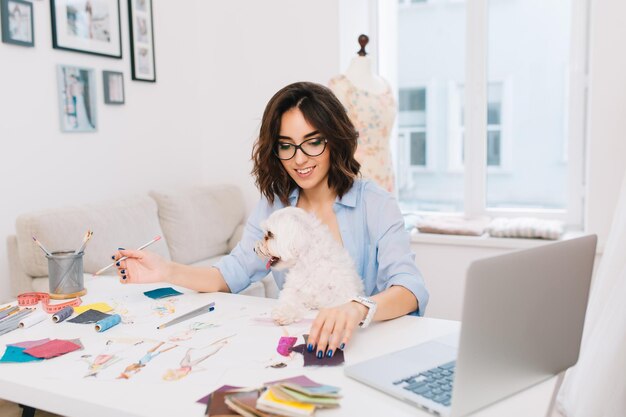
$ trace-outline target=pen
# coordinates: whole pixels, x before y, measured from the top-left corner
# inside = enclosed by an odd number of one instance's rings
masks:
[[[96,276],[100,274],[108,269],[112,267],[117,263],[127,259],[129,258],[126,256],[124,256],[119,259],[106,266],[95,273],[94,276]],[[142,250],[147,247],[160,240],[162,236],[156,236],[154,239],[138,248],[137,250]]]
[[[192,318],[205,313],[213,311],[215,303],[212,302],[204,306],[200,307],[172,320],[157,327],[157,329],[162,329],[171,325],[173,325]]]

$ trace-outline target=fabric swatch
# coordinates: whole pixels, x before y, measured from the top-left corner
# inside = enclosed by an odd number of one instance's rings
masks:
[[[77,350],[78,350],[82,347],[70,341],[66,340],[54,339],[44,344],[37,346],[24,350],[24,353],[33,356],[37,358],[42,358],[47,359],[59,356]]]
[[[9,344],[6,346],[11,346],[18,347],[26,349],[43,344],[49,341],[49,337],[44,339],[30,341],[26,341],[15,343]]]
[[[158,299],[179,295],[183,294],[182,293],[170,287],[163,287],[165,288],[161,288],[149,291],[144,292],[144,296],[145,295],[150,298],[154,299]]]
[[[281,355],[286,357],[290,355],[291,349],[295,344],[297,340],[297,337],[293,337],[283,336],[284,337],[280,337],[277,348],[277,352]]]
[[[90,309],[67,321],[69,322],[81,324],[90,324],[95,323],[111,315],[104,313],[97,310]]]
[[[81,314],[89,310],[95,310],[104,313],[106,313],[113,310],[113,308],[109,305],[108,304],[103,302],[98,302],[100,303],[95,303],[74,307],[74,313],[77,314]]]
[[[345,362],[344,355],[343,351],[339,348],[334,352],[332,358],[325,355],[321,358],[317,358],[316,354],[318,354],[316,350],[309,352],[305,344],[301,344],[294,347],[292,349],[293,352],[297,352],[303,355],[304,359],[304,367],[313,366],[337,366],[342,364]]]
[[[296,384],[300,386],[309,388],[314,387],[319,387],[324,386],[310,379],[304,375],[299,376],[292,377],[273,381],[267,382],[263,385],[273,385],[283,383],[291,383]]]
[[[241,389],[242,387],[226,385],[224,385],[208,394],[195,402],[203,404],[207,405],[209,401],[211,396],[214,392],[221,392],[235,390]]]
[[[42,361],[44,358],[37,358],[23,352],[27,349],[26,348],[9,345],[7,345],[4,355],[0,358],[0,362],[13,363],[20,363],[38,361]]]

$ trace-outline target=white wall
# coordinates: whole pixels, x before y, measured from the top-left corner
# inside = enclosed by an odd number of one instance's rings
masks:
[[[28,48],[1,43],[0,48],[0,135],[2,143],[0,156],[0,301],[8,297],[8,273],[5,237],[14,232],[14,222],[17,215],[23,212],[100,200],[120,198],[133,193],[145,193],[148,189],[198,181],[201,177],[201,156],[202,143],[198,141],[194,92],[195,76],[184,75],[195,70],[193,60],[196,56],[194,26],[187,23],[194,7],[180,8],[177,2],[158,1],[154,3],[157,84],[131,81],[126,2],[121,2],[123,60],[52,49],[49,2],[33,2],[35,23],[35,48]],[[60,133],[56,70],[58,64],[96,68],[98,131],[94,133]],[[124,71],[126,95],[126,104],[122,106],[104,106],[101,70]],[[82,237],[76,235],[77,245]]]
[[[122,42],[124,59],[120,60],[52,49],[49,2],[33,2],[35,16],[35,49],[0,43],[0,138],[2,142],[0,163],[0,302],[9,298],[8,272],[5,237],[14,233],[15,218],[22,212],[122,197],[135,193],[144,193],[152,188],[165,188],[202,182],[216,183],[226,181],[244,187],[249,208],[257,198],[250,172],[249,158],[264,106],[274,92],[291,81],[308,80],[324,83],[338,71],[338,3],[332,0],[309,2],[288,0],[223,2],[186,1],[154,1],[157,84],[130,81],[127,2],[121,1]],[[98,133],[60,133],[56,77],[56,64],[75,65],[97,69]],[[102,69],[120,71],[125,73],[126,105],[108,106],[103,104],[101,77]]]
[[[339,71],[338,18],[338,6],[336,0],[308,1],[278,0],[265,1],[213,2],[197,0],[198,37],[207,45],[200,50],[204,58],[198,80],[200,123],[200,138],[204,145],[202,163],[204,178],[210,182],[228,181],[244,187],[249,210],[259,197],[250,174],[252,167],[250,160],[253,143],[257,135],[266,102],[281,88],[295,81],[311,81],[324,84]]]

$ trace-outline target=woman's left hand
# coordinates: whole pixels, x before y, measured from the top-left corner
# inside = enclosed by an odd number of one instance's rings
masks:
[[[338,347],[343,350],[348,343],[354,331],[367,314],[367,307],[355,302],[350,302],[331,308],[321,309],[313,323],[309,333],[307,348],[309,352],[316,350],[316,356],[321,359],[324,356],[331,357],[336,351]]]

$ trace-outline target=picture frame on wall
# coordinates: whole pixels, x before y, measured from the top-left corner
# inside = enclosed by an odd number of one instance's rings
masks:
[[[119,0],[50,0],[53,47],[59,49],[109,57],[121,59],[122,55],[120,9]]]
[[[103,77],[104,95],[104,100],[105,104],[120,105],[125,103],[124,85],[123,72],[106,71],[106,70],[102,72]]]
[[[95,70],[88,68],[84,68],[71,66],[57,65],[58,91],[58,96],[60,108],[60,117],[61,131],[66,132],[92,132],[97,130],[97,110],[96,91]]]
[[[2,41],[5,43],[30,47],[34,47],[34,30],[33,5],[29,2],[21,0],[0,0],[0,8],[2,32]]]
[[[128,0],[128,10],[130,33],[131,57],[131,67],[132,79],[139,81],[156,82],[155,52],[154,39],[154,33],[152,7],[152,0]]]

